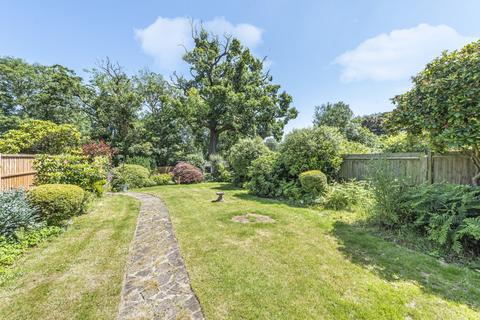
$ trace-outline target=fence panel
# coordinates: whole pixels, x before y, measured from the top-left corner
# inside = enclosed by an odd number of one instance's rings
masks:
[[[371,160],[382,158],[386,160],[388,165],[388,169],[394,172],[395,175],[407,177],[407,179],[416,184],[427,181],[428,177],[428,157],[423,153],[394,153],[390,154],[350,154],[344,155],[344,159],[340,171],[340,177],[347,180],[353,179],[360,180],[364,180],[368,178],[370,170],[373,170],[371,164]]]
[[[26,155],[18,154],[14,155],[4,154],[0,154],[0,190],[18,189],[19,188],[29,189],[33,185],[33,181],[36,173],[33,167],[33,163],[36,155]]]
[[[447,182],[461,184],[471,184],[471,178],[476,174],[476,169],[470,157],[459,152],[453,152],[445,154],[436,154],[432,155],[432,182]]]

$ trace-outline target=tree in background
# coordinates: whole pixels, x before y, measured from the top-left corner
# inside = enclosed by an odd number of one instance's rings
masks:
[[[273,135],[279,139],[283,133],[283,128],[288,121],[296,117],[297,113],[296,109],[291,107],[292,97],[285,92],[279,93],[280,86],[272,83],[272,78],[269,73],[264,71],[263,61],[253,56],[248,48],[244,48],[238,40],[225,36],[222,41],[216,36],[210,34],[202,28],[199,32],[194,31],[193,36],[195,45],[194,49],[185,54],[184,59],[190,66],[191,79],[177,77],[176,85],[182,89],[186,96],[183,113],[196,132],[208,131],[208,155],[216,154],[220,136],[228,132],[229,137],[235,137],[241,134],[251,136],[260,135],[264,137]]]
[[[92,76],[89,85],[90,90],[84,110],[90,117],[92,124],[92,137],[98,139],[102,139],[108,142],[113,147],[118,149],[121,155],[128,155],[128,150],[132,143],[128,138],[132,133],[135,128],[135,124],[138,119],[142,104],[142,100],[135,88],[134,82],[117,63],[112,63],[109,59],[105,59],[97,69],[92,69],[90,72]]]
[[[142,137],[138,137],[140,141],[145,140],[151,144],[152,154],[158,164],[163,165],[173,165],[180,160],[184,160],[189,154],[198,154],[200,151],[195,142],[194,136],[190,127],[186,125],[180,114],[181,92],[172,86],[159,74],[146,70],[141,70],[135,78],[137,92],[142,97],[142,105],[143,115],[142,120],[144,127]]]
[[[366,128],[376,135],[384,135],[388,134],[387,120],[391,112],[384,112],[380,113],[376,113],[368,115],[358,116],[353,119],[353,121],[359,123],[362,127]]]
[[[425,131],[429,134],[432,145],[436,150],[441,150],[447,147],[456,148],[463,150],[470,155],[478,171],[472,179],[473,184],[478,185],[480,180],[480,50],[480,40],[467,45],[459,50],[451,52],[445,52],[427,65],[425,69],[412,78],[414,87],[402,95],[396,96],[393,100],[396,106],[392,116],[392,125],[398,129],[403,129],[410,133],[417,135]]]
[[[315,126],[326,126],[335,127],[340,129],[345,128],[351,123],[353,116],[353,111],[351,110],[349,105],[341,101],[340,102],[332,103],[328,102],[320,106],[316,106],[315,109],[314,119],[313,122]]]
[[[60,65],[45,66],[38,64],[28,64],[24,60],[10,57],[0,58],[0,108],[4,116],[18,116],[23,118],[27,117],[42,120],[46,120],[58,123],[74,123],[79,124],[86,121],[81,109],[83,104],[82,97],[86,90],[81,78],[76,75],[73,71]]]

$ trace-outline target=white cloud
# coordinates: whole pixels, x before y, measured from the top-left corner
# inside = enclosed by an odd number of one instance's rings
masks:
[[[455,29],[445,25],[432,26],[428,24],[421,24],[412,28],[394,30],[387,34],[382,34],[366,40],[354,49],[346,52],[335,59],[335,63],[342,66],[341,80],[347,82],[365,80],[401,80],[406,79],[423,69],[426,64],[445,50],[457,49],[470,42],[476,38],[459,34]]]
[[[185,52],[185,48],[189,49],[193,47],[193,42],[191,38],[191,26],[192,20],[185,17],[168,18],[158,17],[155,22],[143,29],[139,29],[135,30],[135,36],[141,43],[143,51],[154,58],[155,62],[160,68],[171,71],[179,67],[182,63],[182,57]],[[202,22],[205,29],[219,35],[227,34],[239,39],[245,45],[252,48],[261,43],[263,30],[253,25],[244,23],[235,25],[222,17]],[[194,19],[193,23],[198,26],[201,22]]]

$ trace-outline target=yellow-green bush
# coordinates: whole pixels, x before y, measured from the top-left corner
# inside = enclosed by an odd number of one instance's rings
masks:
[[[169,173],[159,173],[161,174],[156,174],[151,176],[151,181],[152,179],[156,186],[157,185],[164,185],[168,184],[173,183],[172,176],[173,178],[173,175]]]
[[[82,188],[74,185],[64,184],[47,184],[45,185],[41,185],[35,188],[28,193],[28,199],[32,206],[38,208],[42,220],[46,221],[50,225],[61,225],[66,220],[75,215],[83,213],[85,208],[85,193]]]
[[[129,164],[125,164],[120,166],[113,169],[113,173],[112,186],[113,190],[118,191],[122,190],[123,186],[126,185],[130,188],[137,188],[151,186],[155,184],[150,178],[150,171],[146,168],[142,166],[138,165]]]
[[[302,187],[302,189],[305,193],[309,194],[314,197],[322,196],[327,191],[328,187],[327,178],[325,174],[319,170],[311,170],[302,173],[298,176]]]

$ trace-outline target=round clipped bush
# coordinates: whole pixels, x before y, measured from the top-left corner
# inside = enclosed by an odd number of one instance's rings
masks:
[[[85,193],[82,188],[74,185],[66,184],[47,184],[45,185],[41,185],[35,188],[28,193],[28,199],[32,206],[38,208],[41,219],[45,221],[50,225],[61,225],[66,220],[75,215],[83,213],[85,202]]]
[[[186,184],[202,182],[204,178],[203,173],[197,167],[185,162],[181,162],[176,165],[172,171],[174,181],[179,184]]]
[[[330,177],[335,176],[340,167],[342,162],[341,151],[342,142],[344,139],[338,129],[329,127],[319,126],[321,127],[297,129],[289,133],[285,138],[280,147],[280,161],[283,167],[291,178],[296,178],[301,172],[318,169]]]
[[[310,194],[313,196],[320,196],[326,193],[327,189],[328,189],[327,178],[325,174],[319,170],[312,170],[301,173],[299,177],[302,188],[302,190],[308,194]]]
[[[151,178],[155,184],[156,185],[166,185],[172,182],[172,174],[168,173],[159,173],[161,174],[156,174],[151,176]]]
[[[146,168],[140,165],[126,164],[120,166],[113,169],[113,175],[111,184],[114,191],[120,191],[126,186],[129,188],[138,188],[143,187],[150,186],[154,184],[150,178],[150,171]]]

